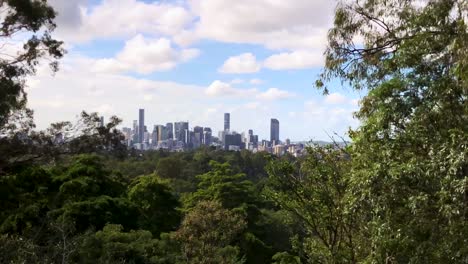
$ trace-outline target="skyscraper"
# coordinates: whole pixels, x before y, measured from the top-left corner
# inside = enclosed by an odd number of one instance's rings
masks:
[[[272,118],[271,121],[270,138],[271,143],[274,145],[278,144],[279,142],[279,121],[276,119]]]
[[[178,122],[174,123],[174,135],[176,140],[179,141],[186,143],[187,139],[186,130],[188,131],[188,126],[189,126],[188,122]]]
[[[172,139],[174,138],[173,133],[174,133],[173,130],[173,123],[167,123],[166,125],[167,139]]]
[[[224,116],[224,129],[225,131],[229,131],[230,129],[230,113],[225,113]]]
[[[143,143],[144,141],[145,126],[144,123],[144,109],[139,109],[139,118],[138,135],[138,143]]]
[[[211,128],[207,127],[206,126],[203,130],[203,142],[201,142],[205,145],[209,145],[208,146],[212,143],[212,132]]]
[[[161,141],[166,140],[167,138],[166,128],[162,125],[157,125],[156,128],[157,138],[158,142]]]
[[[101,116],[100,119],[100,125],[99,123],[100,127],[104,127],[104,116]]]
[[[138,143],[139,141],[138,135],[139,137],[138,128],[138,120],[133,120],[133,130],[132,139],[133,143]]]
[[[203,141],[203,127],[197,126],[196,125],[193,129],[194,134],[193,147],[195,148],[200,147]]]

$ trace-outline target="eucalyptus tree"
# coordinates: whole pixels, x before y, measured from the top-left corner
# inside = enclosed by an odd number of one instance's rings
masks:
[[[360,103],[360,109],[356,114],[362,125],[350,133],[353,142],[351,151],[352,165],[350,184],[352,195],[349,209],[358,212],[367,224],[363,236],[368,238],[369,254],[364,260],[375,263],[466,263],[468,259],[468,177],[468,24],[468,2],[464,0],[427,0],[421,1],[399,0],[359,0],[340,2],[336,10],[334,25],[329,32],[325,69],[316,84],[327,92],[326,81],[337,77],[357,90],[366,89],[368,93]]]

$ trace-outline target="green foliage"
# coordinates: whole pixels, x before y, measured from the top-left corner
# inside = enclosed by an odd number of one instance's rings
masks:
[[[135,179],[130,186],[128,193],[129,200],[133,202],[138,208],[140,212],[139,226],[150,231],[157,236],[162,232],[167,232],[175,230],[178,226],[180,222],[180,213],[175,209],[180,206],[178,201],[165,182],[164,184],[154,173],[153,175],[141,176]]]
[[[157,247],[158,241],[152,238],[151,232],[142,230],[126,232],[123,232],[123,227],[120,225],[109,224],[104,227],[102,231],[99,231],[86,237],[83,241],[74,259],[78,263],[148,263],[153,263],[149,260],[155,254],[154,251]]]
[[[301,264],[301,261],[299,257],[295,256],[292,255],[286,252],[280,252],[276,254],[275,254],[272,259],[274,261],[271,263],[276,264]]]
[[[186,216],[182,223],[180,229],[175,232],[175,239],[180,241],[182,250],[183,258],[189,263],[200,263],[207,264],[211,263],[215,264],[220,263],[242,263],[239,257],[239,249],[231,244],[246,226],[246,224],[242,216],[233,212],[223,208],[221,203],[212,201],[202,201],[195,206]]]
[[[336,12],[334,26],[329,35],[329,46],[326,53],[327,61],[323,79],[339,77],[356,89],[368,89],[370,93],[362,100],[360,110],[356,115],[362,122],[361,127],[351,133],[353,144],[351,150],[350,202],[349,210],[356,212],[363,224],[361,236],[368,251],[363,261],[377,263],[466,263],[468,254],[466,247],[468,207],[467,190],[468,146],[468,96],[468,30],[467,26],[468,4],[463,0],[426,1],[418,5],[415,1],[393,0],[364,0],[340,5]],[[357,47],[352,39],[359,35],[363,38],[363,44]]]
[[[232,209],[241,207],[256,203],[255,190],[253,183],[245,179],[246,178],[245,174],[239,173],[234,173],[229,164],[227,163],[221,163],[214,161],[210,161],[211,170],[204,174],[197,176],[200,182],[199,182],[197,191],[193,193],[187,203],[189,207],[193,206],[200,201],[207,200],[211,200],[218,201],[226,208]]]
[[[308,154],[303,162],[296,164],[287,161],[277,162],[271,162],[268,168],[270,176],[270,182],[266,194],[282,208],[292,214],[299,222],[304,231],[296,251],[311,263],[351,263],[355,262],[358,254],[356,234],[359,227],[356,222],[356,215],[349,211],[347,207],[348,199],[349,181],[347,172],[350,164],[349,154],[342,150],[335,150],[333,146],[323,147],[316,146],[307,148]]]
[[[14,115],[14,113],[24,109],[27,101],[24,89],[24,81],[27,76],[35,73],[36,68],[41,58],[51,58],[51,68],[56,71],[58,65],[56,60],[62,57],[64,53],[62,46],[63,43],[52,38],[50,34],[55,28],[54,20],[56,15],[55,11],[44,1],[30,0],[8,0],[0,2],[0,6],[3,14],[1,19],[0,34],[0,40],[4,46],[15,34],[22,34],[25,36],[31,35],[18,53],[4,54],[0,60],[0,133],[3,134],[5,126]],[[33,114],[28,111],[28,115]],[[12,122],[10,125],[15,126]]]

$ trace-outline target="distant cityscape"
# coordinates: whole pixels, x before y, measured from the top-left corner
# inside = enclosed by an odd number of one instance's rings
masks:
[[[280,140],[280,122],[275,118],[271,118],[270,123],[270,140],[260,139],[251,128],[246,132],[238,133],[231,129],[230,113],[224,113],[224,129],[218,132],[217,136],[213,136],[213,130],[209,127],[195,126],[191,130],[188,121],[183,121],[171,123],[167,123],[164,125],[154,125],[151,132],[145,123],[145,109],[139,109],[138,116],[138,120],[133,120],[133,127],[126,127],[122,128],[126,143],[129,148],[134,148],[140,150],[153,150],[164,149],[170,151],[183,151],[192,150],[204,146],[233,151],[239,151],[245,149],[254,152],[267,152],[281,156],[287,153],[297,157],[302,155],[304,151],[304,143],[299,143],[293,144],[288,138],[284,142]]]

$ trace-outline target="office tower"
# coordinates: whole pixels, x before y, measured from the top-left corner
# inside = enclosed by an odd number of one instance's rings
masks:
[[[253,136],[253,130],[251,129],[248,130],[248,135],[251,136]]]
[[[158,142],[157,127],[157,125],[154,125],[153,130],[151,136],[151,143],[153,146],[157,146]]]
[[[138,143],[143,143],[144,139],[145,128],[144,121],[144,109],[139,109],[139,117],[138,134]]]
[[[180,141],[186,143],[187,139],[186,132],[186,130],[188,130],[189,123],[187,122],[178,122],[174,123],[174,136],[177,141]]]
[[[218,134],[219,141],[224,144],[225,140],[225,135],[227,134],[226,131],[222,130],[224,131],[219,131]]]
[[[270,138],[270,142],[271,140],[272,145],[275,145],[279,143],[279,121],[276,119],[272,118],[271,121]]]
[[[100,119],[100,127],[104,127],[104,116],[101,116]]]
[[[194,134],[194,138],[193,143],[194,148],[198,148],[202,144],[203,138],[203,127],[197,126],[196,125],[193,129]]]
[[[240,148],[238,149],[242,149],[243,147],[242,139],[241,134],[233,133],[231,134],[226,134],[224,138],[224,148],[225,150],[229,150],[230,148],[230,146],[234,146]]]
[[[211,145],[212,141],[212,132],[211,128],[207,127],[205,127],[203,133],[203,138],[202,142],[203,144],[208,146]]]
[[[167,123],[166,125],[167,139],[173,139],[174,137],[173,127],[173,123]]]
[[[194,133],[203,133],[203,127],[197,126],[196,125],[193,129]]]
[[[162,141],[167,139],[167,135],[166,128],[162,125],[158,125],[156,126],[157,142]]]
[[[133,126],[132,135],[132,139],[133,143],[138,143],[138,120],[133,120]]]
[[[229,131],[230,129],[230,113],[225,113],[224,116],[224,131]]]
[[[143,140],[142,144],[143,143],[149,144],[150,138],[150,132],[149,134],[146,130],[144,133]]]
[[[187,145],[185,146],[189,146],[189,145],[193,140],[192,141],[193,137],[192,138],[193,134],[193,131],[188,130],[190,129],[185,129],[185,142],[183,142]]]

